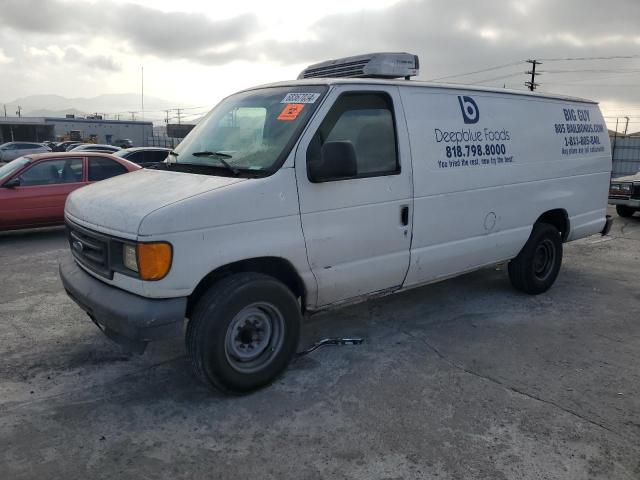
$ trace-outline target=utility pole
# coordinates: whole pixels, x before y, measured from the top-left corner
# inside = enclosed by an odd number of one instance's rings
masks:
[[[7,117],[7,115],[6,104],[2,105],[4,106],[4,116]]]
[[[166,116],[165,122],[168,126],[169,120],[169,114],[170,110],[165,110]]]
[[[134,111],[129,111],[128,113],[132,114],[131,115],[131,120],[134,121],[135,121],[135,116],[136,112]]]
[[[21,112],[22,108],[23,107],[19,106],[18,105],[16,113],[18,117],[21,117]]]
[[[142,118],[144,121],[144,68],[145,67],[141,66],[141,102]]]
[[[535,82],[536,75],[541,75],[541,73],[536,71],[536,66],[543,64],[535,59],[533,60],[530,59],[525,62],[532,64],[532,68],[530,71],[526,71],[525,74],[531,74],[531,80],[524,83],[529,89],[530,91],[534,91],[539,84]]]
[[[177,118],[178,124],[181,124],[181,113],[180,113],[182,109],[178,108],[176,110],[177,114]]]
[[[628,132],[628,127],[630,119],[627,115],[626,117],[624,117],[626,121],[624,132],[625,137],[626,136]]]
[[[612,159],[616,158],[615,157],[616,146],[617,142],[618,130],[619,118],[616,118],[616,125],[615,129],[613,142],[612,149]]]

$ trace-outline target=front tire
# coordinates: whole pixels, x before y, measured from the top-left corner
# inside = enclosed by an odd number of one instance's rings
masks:
[[[633,216],[636,210],[633,208],[623,205],[616,205],[616,210],[617,214],[621,217],[625,217],[625,218]]]
[[[187,328],[186,346],[195,374],[203,383],[228,393],[242,394],[258,389],[272,382],[286,367],[292,358],[298,345],[301,317],[299,303],[291,291],[283,284],[274,278],[263,274],[253,273],[239,273],[223,279],[213,285],[198,302]]]
[[[562,260],[562,244],[559,231],[552,225],[544,223],[536,223],[527,242],[516,258],[510,261],[508,268],[509,278],[513,286],[524,293],[533,294],[539,294],[548,290],[554,283],[559,272]]]

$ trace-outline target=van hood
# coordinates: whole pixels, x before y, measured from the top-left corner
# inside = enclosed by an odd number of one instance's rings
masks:
[[[626,176],[614,178],[610,181],[613,182],[634,182],[632,181],[639,182],[640,180],[640,172],[637,173],[633,175]]]
[[[149,214],[166,206],[194,196],[244,182],[246,178],[237,178],[213,176],[158,170],[144,169],[95,183],[72,192],[67,199],[64,213],[71,218],[104,229],[136,236],[142,221]]]

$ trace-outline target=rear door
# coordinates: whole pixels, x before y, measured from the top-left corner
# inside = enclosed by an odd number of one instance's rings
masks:
[[[4,227],[18,227],[47,225],[61,223],[64,217],[64,205],[67,197],[70,192],[84,185],[84,165],[83,158],[66,158],[45,160],[35,163],[19,175],[20,185],[16,187],[6,189],[7,212],[3,215],[2,223]]]
[[[397,86],[363,86],[354,91],[353,86],[343,85],[332,90],[302,137],[296,152],[296,173],[300,200],[301,218],[309,262],[318,284],[317,307],[350,299],[358,296],[401,286],[408,269],[410,256],[412,195],[412,174],[407,132]],[[322,144],[331,141],[350,141],[356,150],[357,174],[352,177],[314,183],[307,177],[307,164],[318,160]]]

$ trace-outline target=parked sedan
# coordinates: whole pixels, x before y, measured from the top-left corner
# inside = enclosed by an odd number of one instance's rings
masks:
[[[81,144],[74,147],[68,150],[69,151],[79,152],[82,151],[90,151],[103,152],[114,153],[120,150],[120,147],[115,146],[111,145],[101,144],[93,144],[90,143],[86,144]]]
[[[137,147],[135,148],[126,148],[114,153],[114,155],[131,161],[143,167],[151,166],[164,161],[167,157],[171,149],[158,147]]]
[[[74,141],[64,141],[56,144],[54,148],[52,149],[53,151],[62,152],[67,151],[67,149],[72,148],[83,143],[84,142]]]
[[[0,231],[54,225],[64,223],[64,206],[68,194],[74,190],[90,183],[140,169],[138,165],[123,159],[105,153],[85,152],[51,152],[53,153],[27,155],[16,159],[0,168]]]
[[[42,144],[31,142],[8,142],[0,145],[0,162],[8,162],[23,155],[27,154],[44,152],[48,152],[51,150]]]

